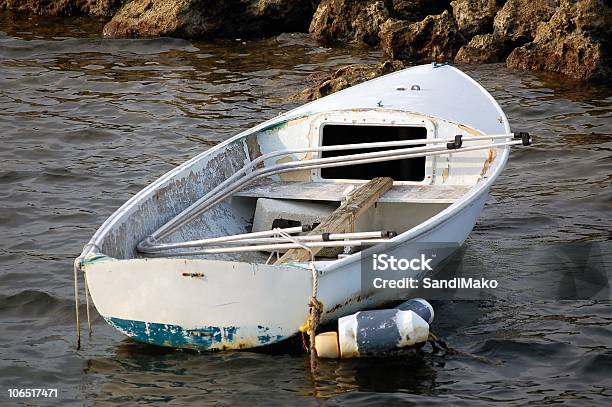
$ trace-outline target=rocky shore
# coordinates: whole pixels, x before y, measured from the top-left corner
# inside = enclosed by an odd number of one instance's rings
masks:
[[[611,62],[612,10],[609,0],[258,0],[0,0],[0,9],[49,15],[90,15],[110,18],[103,31],[105,37],[135,38],[165,36],[199,38],[272,36],[284,32],[307,32],[321,44],[379,47],[388,61],[373,67],[345,67],[299,95],[302,99],[311,99],[411,64],[435,61],[463,64],[505,62],[509,68],[554,71],[579,80],[612,78]]]

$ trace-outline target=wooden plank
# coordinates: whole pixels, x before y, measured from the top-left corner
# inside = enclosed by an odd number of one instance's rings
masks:
[[[304,200],[327,201],[340,202],[344,197],[344,192],[351,184],[356,188],[364,184],[360,182],[301,182],[271,181],[267,180],[247,187],[239,191],[234,195],[245,197]],[[474,185],[437,185],[408,184],[404,185],[395,185],[378,200],[378,202],[425,203],[452,203],[459,199],[471,189]]]
[[[324,233],[342,233],[353,230],[355,222],[360,216],[377,202],[379,198],[393,186],[393,179],[386,177],[375,178],[359,187],[352,192],[342,204],[314,229],[308,234],[317,235]],[[281,258],[277,260],[275,264],[280,264],[292,261],[306,261],[310,259],[310,253],[303,249],[289,249]],[[311,248],[312,252],[316,255],[322,248]]]

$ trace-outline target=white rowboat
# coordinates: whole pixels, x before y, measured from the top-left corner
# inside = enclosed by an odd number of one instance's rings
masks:
[[[484,205],[489,189],[506,164],[511,144],[529,144],[512,136],[506,117],[491,95],[467,75],[450,66],[433,64],[410,68],[364,83],[300,107],[239,134],[175,168],[135,195],[104,222],[75,263],[84,274],[94,305],[107,322],[133,339],[157,345],[204,350],[250,348],[274,343],[296,334],[308,317],[314,267],[318,284],[317,298],[323,305],[322,323],[396,299],[388,291],[363,292],[361,282],[359,245],[386,244],[394,250],[408,250],[417,244],[443,242],[462,243],[470,233]],[[305,224],[317,223],[334,211],[352,191],[374,177],[392,177],[392,187],[347,230],[304,236]],[[274,252],[305,247],[324,249],[311,260],[270,264]],[[351,247],[339,256],[334,247]]]

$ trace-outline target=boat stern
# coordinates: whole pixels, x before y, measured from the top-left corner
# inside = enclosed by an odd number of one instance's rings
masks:
[[[197,259],[142,259],[118,260],[105,256],[92,256],[82,261],[81,265],[96,309],[109,324],[127,336],[138,341],[160,346],[205,350],[245,349],[272,344],[295,334],[307,318],[311,281],[311,272],[300,268]]]

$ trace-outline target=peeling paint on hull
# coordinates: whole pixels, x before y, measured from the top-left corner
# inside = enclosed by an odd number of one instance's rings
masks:
[[[308,303],[311,281],[310,271],[287,267],[200,259],[145,259],[117,260],[87,262],[83,267],[90,286],[91,297],[98,311],[110,325],[137,341],[168,347],[204,350],[242,349],[263,346],[280,341],[296,333],[308,316]],[[196,273],[205,274],[205,278],[192,278],[183,276]]]
[[[259,326],[252,331],[257,333],[248,337],[241,335],[239,327],[204,327],[196,329],[185,329],[178,325],[154,323],[110,317],[105,319],[109,324],[130,338],[140,342],[167,347],[192,349],[197,350],[213,350],[244,349],[271,344],[287,338],[279,335],[270,335],[267,327]]]

